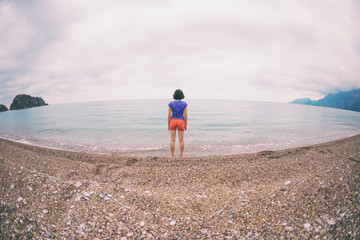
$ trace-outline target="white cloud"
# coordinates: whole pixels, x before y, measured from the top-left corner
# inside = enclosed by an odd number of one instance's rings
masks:
[[[22,14],[14,9],[10,4],[6,4],[6,2],[0,2],[0,34],[1,32],[0,43],[1,46],[0,51],[0,71],[11,71],[17,68],[22,65],[22,61],[21,57],[28,51],[30,50],[30,43],[34,37],[34,32],[30,25],[26,21]]]
[[[75,4],[71,1],[39,1],[19,2],[6,1],[0,3],[0,44],[7,47],[0,50],[0,83],[6,87],[0,91],[0,95],[9,97],[25,91],[34,95],[42,93],[49,102],[100,100],[130,98],[168,98],[176,88],[184,88],[187,96],[193,98],[227,98],[251,100],[288,101],[298,97],[319,97],[327,92],[360,87],[360,77],[359,12],[359,4],[355,0],[337,1],[255,1],[209,1],[203,2],[183,0],[179,1],[79,1]]]

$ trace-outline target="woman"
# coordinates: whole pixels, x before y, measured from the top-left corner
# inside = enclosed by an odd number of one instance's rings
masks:
[[[180,143],[180,157],[184,156],[183,155],[184,149],[184,132],[187,128],[187,103],[183,101],[180,100],[184,98],[184,96],[183,92],[179,89],[178,89],[174,92],[173,97],[174,101],[170,102],[168,106],[169,106],[168,111],[168,129],[170,130],[171,138],[170,147],[171,153],[171,157],[174,157],[175,145],[176,134],[176,130],[178,130],[179,139]]]

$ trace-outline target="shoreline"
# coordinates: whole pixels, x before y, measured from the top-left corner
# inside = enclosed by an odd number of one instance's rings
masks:
[[[320,238],[341,238],[356,239],[360,237],[360,151],[360,134],[343,139],[304,147],[235,155],[207,156],[176,158],[150,156],[146,157],[125,156],[117,154],[100,154],[49,149],[0,139],[0,181],[1,185],[0,224],[0,238],[67,239],[101,239],[105,238],[118,239],[172,239],[217,238],[240,239],[292,238],[297,239]]]
[[[6,141],[18,144],[21,144],[33,147],[50,150],[75,153],[82,153],[100,155],[115,155],[121,157],[150,158],[148,157],[167,158],[169,154],[167,153],[156,154],[152,154],[149,152],[160,150],[156,148],[147,150],[140,149],[138,150],[135,149],[131,151],[126,152],[120,151],[109,151],[107,150],[99,151],[82,149],[73,147],[73,149],[69,149],[65,147],[48,146],[43,144],[21,140],[17,140],[0,136],[0,141]],[[303,147],[314,146],[331,142],[333,142],[353,137],[360,135],[360,133],[356,133],[353,135],[338,138],[324,142],[315,143],[311,143],[303,145],[285,146],[279,148],[259,150],[247,151],[238,153],[220,154],[206,154],[208,155],[200,154],[192,154],[186,155],[186,148],[185,151],[185,157],[188,158],[226,157],[227,156],[238,156],[246,154],[256,154],[260,152],[264,152],[269,151],[273,152],[284,151],[288,149],[303,148]],[[178,150],[176,145],[176,154],[178,154]],[[171,152],[168,148],[166,152]],[[70,146],[78,146],[76,145],[67,145]]]

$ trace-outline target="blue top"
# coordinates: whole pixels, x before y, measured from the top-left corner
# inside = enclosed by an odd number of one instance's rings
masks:
[[[177,101],[177,100],[169,103],[169,107],[171,108],[172,112],[171,120],[172,119],[179,119],[184,120],[184,110],[187,106],[187,103],[182,101]]]

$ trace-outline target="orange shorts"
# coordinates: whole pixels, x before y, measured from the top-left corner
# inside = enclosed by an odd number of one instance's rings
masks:
[[[185,121],[180,119],[171,119],[170,122],[169,130],[174,130],[178,129],[178,131],[185,131]]]

